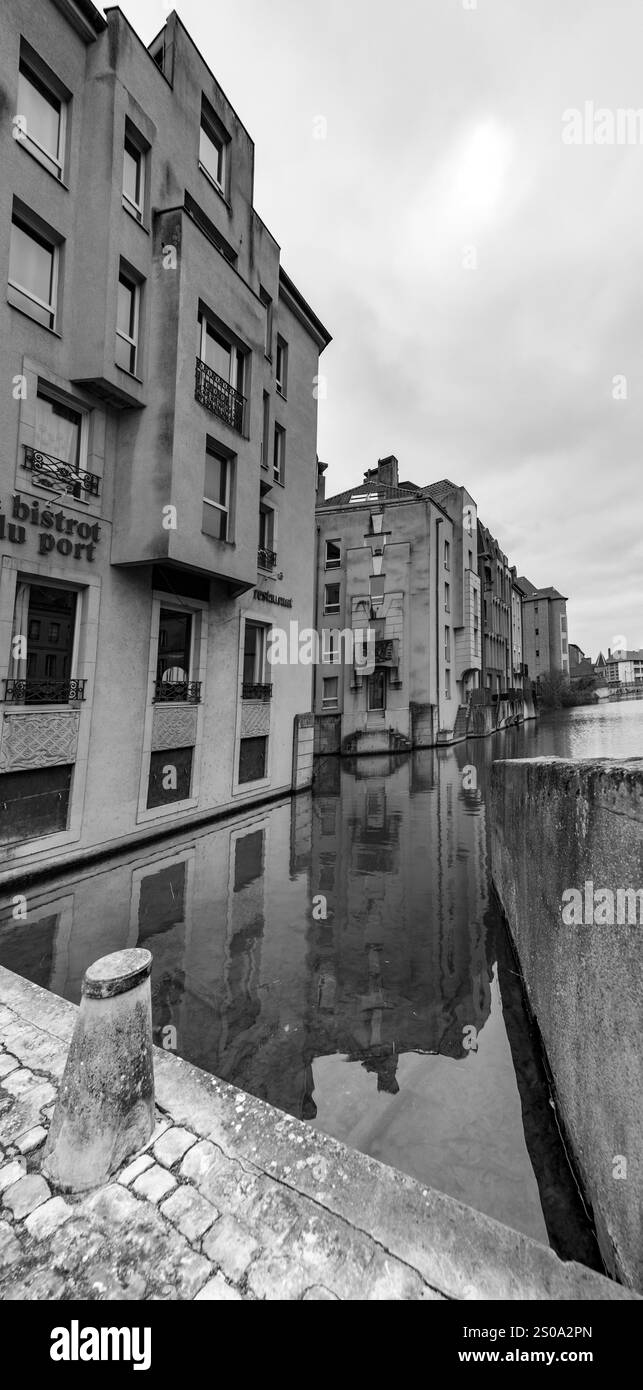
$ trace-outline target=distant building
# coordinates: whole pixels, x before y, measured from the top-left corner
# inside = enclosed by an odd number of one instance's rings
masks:
[[[556,672],[569,676],[570,670],[566,605],[567,599],[552,587],[538,588],[522,575],[515,581],[522,594],[523,640],[524,659],[530,678],[537,681],[541,676]]]
[[[321,664],[316,668],[315,707],[319,751],[361,752],[436,744],[465,734],[457,724],[459,712],[466,711],[468,695],[479,685],[481,661],[479,580],[476,571],[476,504],[466,490],[446,481],[429,487],[399,481],[397,459],[391,455],[366,472],[364,482],[326,500],[321,464],[318,495],[317,624],[321,648]],[[362,675],[356,648],[354,660],[346,660],[346,633],[364,632],[374,629],[374,670]]]
[[[482,593],[484,638],[483,642],[482,687],[496,697],[510,690],[522,690],[524,671],[522,609],[522,595],[517,586],[515,566],[510,566],[506,555],[488,529],[478,520],[477,532],[478,548],[478,569]]]
[[[616,650],[612,652],[608,648],[608,656],[604,666],[603,678],[610,684],[620,684],[629,685],[643,683],[643,650]]]

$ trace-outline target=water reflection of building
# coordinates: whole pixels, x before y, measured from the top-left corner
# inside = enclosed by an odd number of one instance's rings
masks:
[[[479,816],[460,814],[459,800],[472,797],[462,789],[462,775],[454,755],[427,750],[414,754],[391,772],[386,759],[359,760],[360,779],[341,764],[341,794],[323,789],[316,798],[311,887],[328,898],[328,921],[310,923],[309,952],[312,997],[307,1020],[309,1058],[339,1051],[378,1073],[378,1088],[395,1092],[396,1058],[405,1051],[432,1052],[465,1059],[468,1041],[483,1027],[490,1009],[490,970],[483,917],[487,899],[483,823]]]

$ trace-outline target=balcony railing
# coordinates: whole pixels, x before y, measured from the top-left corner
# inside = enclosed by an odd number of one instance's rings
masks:
[[[25,444],[23,467],[31,471],[36,483],[40,482],[43,486],[52,487],[61,484],[78,499],[84,493],[98,498],[100,490],[100,477],[84,470],[75,470],[69,462],[59,459]]]
[[[24,679],[4,678],[4,702],[18,704],[65,704],[84,701],[85,695],[86,679],[75,679],[64,681],[28,678]]]
[[[258,548],[258,567],[268,570],[274,569],[277,562],[277,554],[273,550],[261,547]]]
[[[155,684],[154,702],[182,702],[194,704],[201,702],[201,681],[186,681],[174,682],[158,680]]]
[[[213,414],[224,421],[233,429],[239,433],[243,432],[246,398],[221,377],[201,359],[196,358],[195,399]]]
[[[242,698],[245,700],[258,700],[269,701],[272,696],[272,684],[250,683],[244,682],[242,686]]]

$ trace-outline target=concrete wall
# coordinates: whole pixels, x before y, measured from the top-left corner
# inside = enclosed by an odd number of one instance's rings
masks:
[[[516,946],[529,998],[540,1028],[555,1083],[562,1119],[594,1214],[601,1249],[609,1269],[629,1286],[643,1287],[643,1170],[640,1139],[643,1092],[641,1029],[643,911],[639,900],[635,924],[602,925],[600,906],[593,903],[593,893],[641,888],[643,881],[643,759],[616,763],[542,759],[495,762],[492,771],[490,807],[492,874]],[[584,924],[566,925],[574,900],[562,894],[574,888],[582,895]],[[585,905],[586,883],[594,886]]]

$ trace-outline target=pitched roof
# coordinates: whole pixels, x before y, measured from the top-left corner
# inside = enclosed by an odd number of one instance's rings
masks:
[[[525,576],[520,576],[515,582],[527,599],[545,599],[567,601],[567,596],[563,595],[552,586],[537,588]]]
[[[410,482],[400,483],[397,487],[370,481],[358,484],[353,487],[326,499],[318,504],[317,510],[321,510],[327,507],[336,507],[350,503],[352,498],[357,503],[358,498],[365,506],[369,500],[385,501],[390,500],[411,500],[414,496],[422,496],[422,490],[416,485]]]

